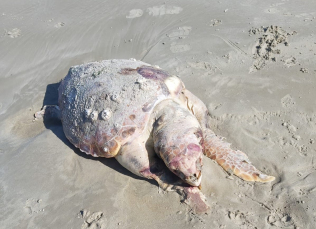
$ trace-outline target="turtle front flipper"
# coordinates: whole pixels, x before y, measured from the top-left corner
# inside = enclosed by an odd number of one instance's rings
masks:
[[[223,141],[221,137],[216,136],[214,132],[209,129],[204,129],[204,148],[205,146],[204,154],[208,157],[214,160],[229,173],[232,173],[244,180],[249,181],[267,182],[274,181],[275,177],[264,174],[252,165],[247,155],[239,150],[234,150],[230,148],[230,144]]]
[[[152,144],[152,139],[148,138],[146,131],[143,135],[135,139],[130,143],[122,146],[119,153],[115,157],[118,162],[124,167],[134,174],[145,178],[152,179],[156,180],[160,188],[161,188],[165,191],[176,191],[182,197],[182,201],[188,205],[194,212],[200,214],[207,213],[209,207],[204,196],[201,192],[198,187],[189,187],[170,171],[169,170],[161,159],[159,159],[153,149]]]
[[[203,214],[208,213],[210,208],[206,201],[206,197],[203,194],[198,187],[187,186],[181,179],[173,180],[171,184],[169,179],[175,176],[166,168],[165,168],[162,173],[158,174],[160,175],[154,175],[150,177],[158,182],[160,188],[161,188],[166,191],[175,191],[179,194],[181,198],[181,202],[185,203],[186,204],[191,208],[194,213],[199,214]]]
[[[150,178],[155,179],[159,185],[159,187],[163,189],[165,191],[175,191],[179,194],[181,198],[181,202],[182,202],[188,205],[193,212],[197,214],[203,214],[208,213],[210,208],[208,204],[207,203],[206,198],[198,187],[189,186],[180,179],[174,175],[171,171],[164,167],[164,169],[158,174],[154,174],[150,175]],[[156,162],[160,163],[158,160]]]
[[[61,118],[61,112],[59,106],[55,105],[45,105],[42,109],[34,114],[35,120],[41,119],[48,120],[60,120]]]
[[[194,213],[199,214],[203,214],[208,213],[210,208],[208,204],[206,202],[206,198],[203,194],[199,189],[198,187],[183,187],[175,186],[176,191],[183,197],[183,202],[190,206]]]

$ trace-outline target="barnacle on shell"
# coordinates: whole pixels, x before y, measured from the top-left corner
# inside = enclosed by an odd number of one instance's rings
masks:
[[[103,120],[107,120],[111,118],[112,114],[112,113],[110,109],[103,109],[105,110],[101,111],[100,115]]]

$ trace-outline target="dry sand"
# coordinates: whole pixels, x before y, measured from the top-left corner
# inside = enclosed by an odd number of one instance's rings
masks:
[[[56,1],[15,1],[3,0],[0,4],[0,25],[2,31],[0,37],[0,137],[0,228],[202,228],[315,228],[316,220],[316,101],[316,4],[314,0],[299,1],[279,0],[255,1],[251,0],[231,1],[102,1],[98,0]],[[229,176],[217,165],[205,157],[202,189],[211,208],[209,215],[194,215],[186,205],[181,203],[179,194],[161,192],[155,183],[135,176],[123,168],[113,159],[97,159],[84,155],[72,147],[65,137],[60,123],[52,123],[46,126],[41,122],[33,122],[33,114],[44,104],[57,104],[57,84],[66,74],[70,66],[98,60],[115,58],[135,58],[160,67],[174,74],[179,75],[189,89],[204,101],[211,113],[210,123],[216,133],[225,137],[234,147],[246,152],[253,163],[261,170],[276,177],[274,182],[266,184],[245,182],[234,176]]]

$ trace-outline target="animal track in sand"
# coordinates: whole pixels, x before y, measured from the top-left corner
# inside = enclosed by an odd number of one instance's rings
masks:
[[[32,199],[27,199],[24,207],[25,212],[26,212],[31,215],[31,214],[36,213],[44,212],[44,208],[41,205],[42,201],[41,199],[37,199],[31,198]]]
[[[228,211],[228,216],[230,220],[234,220],[237,225],[243,225],[248,227],[246,228],[254,228],[254,222],[251,222],[253,221],[249,219],[253,214],[248,213],[237,210],[238,211],[232,212],[234,211]]]
[[[223,21],[216,19],[212,19],[211,22],[210,26],[213,26],[211,27],[216,26],[217,26],[223,23],[221,22]]]
[[[81,229],[105,229],[106,227],[106,218],[102,216],[104,216],[103,212],[95,212],[91,213],[91,212],[84,209],[78,213],[77,218],[81,218],[84,219],[84,223],[82,224]]]
[[[284,65],[288,67],[288,68],[296,65],[297,63],[297,61],[295,57],[291,57],[285,60],[280,60],[284,62]]]

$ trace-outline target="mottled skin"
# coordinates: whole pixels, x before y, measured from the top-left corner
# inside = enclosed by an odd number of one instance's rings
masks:
[[[246,155],[240,151],[234,151],[219,137],[214,134],[208,125],[208,112],[206,106],[195,96],[187,90],[180,79],[167,73],[167,72],[140,61],[130,60],[107,60],[72,67],[67,75],[62,81],[59,88],[59,106],[47,106],[35,115],[36,117],[47,116],[53,116],[61,119],[65,134],[69,141],[85,153],[102,157],[115,157],[120,164],[136,175],[151,179],[155,179],[163,189],[174,189],[182,193],[197,212],[204,212],[208,208],[204,201],[204,197],[197,187],[201,184],[202,172],[202,154],[214,160],[226,170],[235,174],[244,180],[266,182],[274,180],[274,177],[265,175],[253,166]],[[170,185],[168,181],[168,172],[163,169],[162,162],[175,174],[191,186]]]

